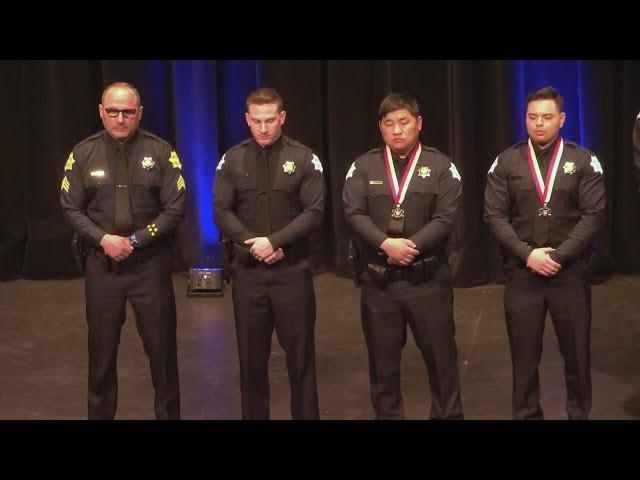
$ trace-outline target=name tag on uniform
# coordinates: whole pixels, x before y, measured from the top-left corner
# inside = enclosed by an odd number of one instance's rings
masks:
[[[370,180],[369,184],[370,183],[372,185],[382,185],[383,183],[383,181],[381,180]]]
[[[90,174],[93,177],[103,177],[105,176],[105,172],[102,170],[93,170],[95,171],[91,171]]]

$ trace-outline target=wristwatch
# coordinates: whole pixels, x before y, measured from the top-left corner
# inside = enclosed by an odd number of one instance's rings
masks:
[[[135,234],[131,234],[129,238],[129,241],[131,245],[134,249],[138,246],[138,240]]]

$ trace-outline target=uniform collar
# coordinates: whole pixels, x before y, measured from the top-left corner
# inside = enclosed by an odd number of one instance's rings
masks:
[[[256,154],[263,153],[270,154],[274,152],[277,152],[282,149],[283,145],[283,140],[284,136],[285,135],[281,134],[276,141],[266,147],[263,147],[258,144],[252,136],[251,144]]]
[[[403,158],[400,157],[400,155],[392,150],[391,149],[392,160],[396,163],[404,164],[407,160],[408,159],[408,155]]]
[[[403,158],[401,158],[399,154],[390,148],[392,160],[396,163],[400,163],[402,165],[406,163],[406,162],[409,158],[410,154],[414,148],[418,148],[416,146],[418,142],[417,142],[410,149],[408,154]],[[382,148],[386,148],[385,144]]]
[[[550,145],[543,149],[536,143],[537,142],[531,141],[531,143],[537,156],[541,155],[545,156],[551,153],[555,147],[558,136]]]
[[[124,147],[125,151],[130,150],[135,143],[139,137],[139,128],[133,134],[125,143],[121,143],[116,140],[104,129],[104,140],[110,154],[115,155],[116,151],[120,148]]]

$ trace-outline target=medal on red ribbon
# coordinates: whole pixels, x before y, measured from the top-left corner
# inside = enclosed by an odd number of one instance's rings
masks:
[[[538,210],[538,215],[542,217],[550,217],[552,213],[548,205],[550,200],[562,153],[564,144],[562,139],[559,136],[556,141],[550,162],[546,174],[546,178],[544,182],[543,181],[540,169],[533,146],[531,139],[528,140],[527,157],[529,163],[530,171],[540,202],[544,205]]]
[[[410,182],[421,152],[421,144],[418,142],[411,151],[400,182],[398,182],[393,164],[392,155],[389,146],[385,146],[383,150],[383,156],[392,197],[394,204],[391,211],[391,218],[398,220],[404,218],[404,210],[400,207],[404,199]]]

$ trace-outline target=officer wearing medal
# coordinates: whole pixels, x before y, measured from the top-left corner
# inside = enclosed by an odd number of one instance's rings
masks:
[[[125,320],[125,304],[128,299],[134,311],[138,330],[150,363],[152,381],[155,391],[154,408],[157,419],[180,419],[180,405],[176,334],[176,308],[171,273],[171,242],[175,230],[184,218],[185,182],[181,174],[181,163],[171,145],[162,139],[138,127],[143,109],[137,89],[124,81],[108,85],[103,93],[99,111],[105,130],[91,136],[74,147],[65,164],[60,196],[63,215],[88,246],[85,273],[89,354],[88,419],[113,419],[116,413],[118,389],[116,363],[121,328]]]
[[[250,93],[246,101],[247,111],[245,117],[253,137],[229,149],[218,162],[213,188],[213,207],[215,223],[232,243],[233,259],[230,266],[233,282],[233,300],[240,364],[242,419],[268,419],[270,415],[268,366],[273,328],[286,355],[291,391],[291,414],[293,419],[319,419],[314,348],[315,298],[309,255],[309,236],[322,222],[324,203],[323,167],[317,156],[306,146],[282,134],[281,130],[286,114],[281,97],[274,89],[264,87]]]
[[[505,263],[505,314],[513,367],[513,385],[512,412],[515,419],[543,419],[538,371],[541,355],[546,313],[550,312],[561,352],[564,359],[567,394],[567,414],[570,419],[587,419],[590,412],[592,399],[590,362],[591,297],[587,260],[590,253],[589,244],[605,222],[605,186],[602,167],[596,155],[575,143],[561,138],[559,132],[566,118],[562,98],[553,87],[544,87],[528,92],[525,108],[525,120],[529,139],[516,144],[498,155],[488,171],[485,195],[484,219],[501,246]]]
[[[459,380],[453,311],[453,294],[450,271],[445,250],[445,244],[453,228],[461,191],[461,178],[454,164],[437,149],[422,145],[419,141],[422,119],[416,100],[407,94],[391,94],[382,101],[379,108],[379,126],[384,143],[384,147],[374,149],[357,158],[349,168],[343,190],[343,202],[346,219],[354,234],[357,282],[362,282],[361,303],[361,317],[369,358],[371,398],[376,419],[404,419],[404,407],[400,385],[401,352],[406,342],[406,326],[409,325],[427,366],[432,400],[429,418],[438,419],[463,419]]]

